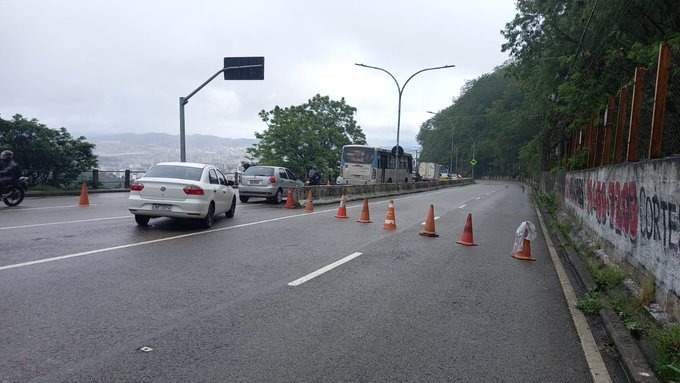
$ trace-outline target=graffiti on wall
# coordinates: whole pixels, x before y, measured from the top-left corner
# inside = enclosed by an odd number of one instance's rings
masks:
[[[680,244],[680,210],[677,199],[664,198],[656,193],[647,191],[644,186],[638,187],[635,181],[622,182],[617,180],[607,181],[567,177],[565,181],[565,198],[578,208],[584,211],[586,215],[593,216],[602,229],[610,230],[617,235],[625,237],[632,243],[636,243],[640,240],[659,243],[666,249],[677,252]]]

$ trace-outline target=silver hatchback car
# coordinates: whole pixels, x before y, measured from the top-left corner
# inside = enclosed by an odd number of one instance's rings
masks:
[[[250,166],[242,173],[240,177],[238,193],[240,201],[244,203],[248,201],[251,197],[258,198],[266,198],[270,203],[279,204],[282,202],[284,193],[291,189],[304,186],[304,182],[299,179],[295,174],[285,167],[271,166]]]

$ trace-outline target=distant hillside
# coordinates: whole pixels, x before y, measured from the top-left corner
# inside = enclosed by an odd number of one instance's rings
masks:
[[[179,135],[173,135],[162,133],[131,133],[127,134],[118,134],[102,135],[86,137],[86,141],[95,145],[94,153],[98,158],[98,166],[100,170],[145,170],[158,162],[171,161],[177,161],[181,158],[179,148],[180,142]],[[259,141],[252,139],[233,139],[207,135],[194,134],[186,136],[186,157],[187,161],[213,164],[225,170],[232,171],[238,169],[242,161],[246,160],[246,149]]]
[[[128,133],[126,134],[115,134],[91,136],[86,137],[86,141],[96,145],[95,152],[98,155],[118,155],[131,152],[145,151],[150,148],[178,149],[180,140],[179,135],[174,135],[162,133]],[[199,148],[203,151],[218,151],[228,148],[247,148],[259,142],[255,139],[238,138],[236,139],[219,137],[209,135],[191,134],[186,136],[186,146],[188,151],[190,147]]]

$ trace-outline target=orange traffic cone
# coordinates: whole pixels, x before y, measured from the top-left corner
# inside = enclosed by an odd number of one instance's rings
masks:
[[[308,212],[313,212],[314,208],[313,203],[313,199],[312,192],[313,191],[309,190],[307,200],[305,207],[305,211]]]
[[[390,230],[396,230],[397,228],[396,223],[396,219],[394,209],[394,204],[393,200],[390,200],[389,203],[388,207],[388,211],[383,228],[383,229]]]
[[[295,202],[292,189],[289,189],[287,196],[285,207],[286,208],[290,209],[294,209],[297,207]]]
[[[426,221],[424,230],[420,233],[420,235],[430,237],[436,237],[440,236],[435,232],[434,208],[434,207],[431,203],[429,210]]]
[[[350,218],[347,216],[346,209],[346,202],[344,194],[342,194],[340,201],[340,205],[338,211],[336,215],[337,218]]]
[[[465,227],[462,235],[460,240],[456,243],[461,244],[467,246],[476,246],[476,245],[473,240],[472,217],[470,213],[469,213],[467,217],[467,219]]]
[[[534,259],[531,254],[530,241],[526,239],[523,239],[523,244],[521,249],[520,249],[513,255],[512,256],[517,259],[522,260],[526,260],[535,261],[535,257]]]
[[[369,198],[365,198],[360,218],[357,222],[364,223],[371,223],[369,210],[368,199]]]
[[[84,207],[89,206],[89,200],[88,195],[87,186],[86,182],[83,182],[81,189],[80,199],[79,202],[79,206]]]

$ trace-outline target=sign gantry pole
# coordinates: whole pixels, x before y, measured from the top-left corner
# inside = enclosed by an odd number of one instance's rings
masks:
[[[223,68],[216,73],[188,95],[185,97],[179,97],[180,133],[180,162],[186,162],[185,129],[185,116],[184,107],[188,102],[190,98],[221,73],[224,73],[225,80],[264,80],[264,57],[225,57]]]

